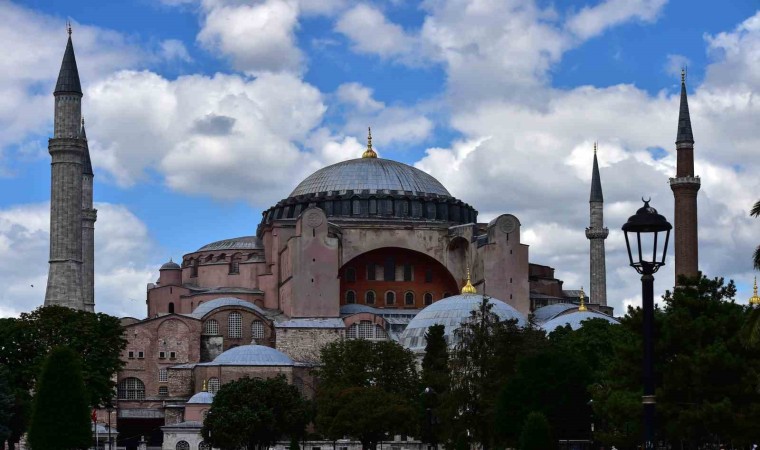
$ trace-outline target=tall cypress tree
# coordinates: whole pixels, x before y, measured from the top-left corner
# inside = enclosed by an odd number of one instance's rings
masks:
[[[424,442],[435,445],[444,439],[441,420],[444,415],[441,409],[441,399],[449,390],[450,379],[449,358],[447,344],[444,338],[445,326],[437,323],[429,328],[425,335],[426,341],[425,354],[422,361],[421,381],[425,390],[422,398],[421,437]]]
[[[66,347],[57,347],[51,351],[45,362],[37,385],[28,439],[32,450],[86,449],[91,443],[91,432],[89,408],[89,399],[85,389],[79,357],[74,351]]]

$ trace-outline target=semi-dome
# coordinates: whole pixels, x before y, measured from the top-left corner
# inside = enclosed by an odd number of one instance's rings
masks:
[[[620,322],[615,318],[596,311],[588,310],[584,311],[577,311],[559,315],[545,322],[540,326],[548,333],[553,332],[556,328],[568,325],[574,330],[577,330],[582,327],[584,321],[591,319],[602,319],[614,324],[619,324]]]
[[[244,236],[235,238],[221,240],[210,243],[203,246],[197,250],[198,252],[205,251],[228,250],[249,250],[262,248],[260,240],[255,236]]]
[[[357,193],[365,191],[372,193],[398,191],[419,194],[433,194],[445,197],[452,196],[443,185],[432,176],[410,165],[390,160],[378,158],[360,158],[341,162],[325,167],[312,174],[302,181],[291,193],[290,197],[331,191],[343,193],[350,191]]]
[[[200,364],[203,365],[216,366],[220,365],[235,366],[293,366],[294,362],[285,354],[273,348],[260,345],[244,345],[232,348],[222,353],[211,362]]]
[[[226,297],[222,298],[217,298],[203,303],[197,306],[191,314],[192,316],[200,319],[212,311],[218,308],[231,306],[244,308],[256,312],[263,315],[264,311],[256,305],[248,301],[242,299],[231,297]]]
[[[466,321],[470,318],[472,311],[478,309],[483,299],[482,295],[465,293],[440,300],[425,308],[411,320],[409,324],[400,337],[400,343],[405,347],[413,351],[424,351],[426,341],[424,336],[430,326],[440,324],[445,325],[444,337],[450,348],[459,341],[454,332]],[[503,301],[493,298],[487,300],[493,305],[492,310],[501,320],[517,320],[518,326],[526,326],[526,318],[514,308]]]
[[[214,396],[215,395],[211,393],[206,391],[202,391],[193,395],[187,402],[189,404],[212,404]]]

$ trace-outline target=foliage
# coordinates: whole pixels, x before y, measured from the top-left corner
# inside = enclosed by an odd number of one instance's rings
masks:
[[[215,396],[201,432],[204,440],[214,447],[225,449],[249,448],[264,449],[274,444],[278,440],[286,436],[296,440],[302,435],[307,424],[310,420],[310,411],[309,402],[303,399],[297,388],[289,384],[283,375],[267,379],[244,378],[223,385]]]
[[[414,431],[409,425],[415,423],[415,403],[421,391],[414,357],[411,352],[394,342],[387,341],[373,342],[359,339],[332,342],[321,350],[322,365],[318,372],[317,410],[316,425],[320,432],[329,438],[336,439],[346,436],[351,436],[361,441],[365,448],[373,448],[385,433],[402,434]],[[366,423],[365,417],[373,417],[374,425]]]
[[[520,434],[519,445],[519,450],[544,450],[553,448],[550,425],[546,417],[541,412],[531,412],[527,417],[525,421]]]
[[[444,434],[443,424],[440,419],[444,414],[441,405],[441,398],[448,393],[450,380],[449,358],[447,344],[444,338],[445,326],[438,324],[430,327],[425,335],[426,341],[425,354],[422,361],[421,379],[424,393],[421,397],[420,432],[421,441],[435,445],[443,440]]]
[[[760,245],[755,250],[753,256],[753,265],[756,270],[760,270]],[[760,217],[760,201],[757,201],[753,206],[750,212],[751,216],[756,217]]]
[[[57,347],[51,351],[42,369],[34,401],[33,412],[28,437],[29,446],[36,450],[47,450],[87,448],[91,440],[90,416],[79,356],[71,349],[64,347]]]
[[[15,404],[15,396],[12,388],[9,382],[10,375],[8,369],[1,365],[0,366],[0,448],[4,448],[4,444],[11,436],[11,422],[13,415],[13,411]]]

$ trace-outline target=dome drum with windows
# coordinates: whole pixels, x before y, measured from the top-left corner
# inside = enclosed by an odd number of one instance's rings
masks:
[[[441,183],[430,175],[410,165],[378,157],[372,147],[370,133],[367,148],[361,158],[345,161],[325,167],[315,172],[302,181],[289,196],[264,212],[261,227],[281,219],[294,219],[308,207],[315,206],[323,210],[330,219],[365,221],[390,220],[454,223],[458,224],[473,223],[477,221],[477,211],[471,206],[453,197]]]

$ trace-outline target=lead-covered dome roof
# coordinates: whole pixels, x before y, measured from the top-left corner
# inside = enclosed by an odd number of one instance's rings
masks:
[[[433,194],[444,197],[451,197],[450,193],[437,179],[421,170],[406,164],[390,160],[378,158],[361,158],[341,162],[325,167],[315,172],[302,181],[291,193],[290,197],[331,191],[343,193],[350,191],[358,193],[366,191],[370,193],[401,191],[419,195],[424,194]]]
[[[401,345],[413,351],[423,351],[426,345],[425,334],[430,326],[441,324],[445,326],[444,337],[449,347],[453,347],[458,341],[455,331],[465,322],[470,319],[472,311],[478,309],[483,299],[483,295],[475,294],[461,294],[440,300],[425,308],[411,320],[407,327],[401,335],[400,340]],[[527,322],[524,316],[514,308],[503,301],[493,298],[487,299],[493,306],[491,311],[497,315],[501,320],[516,320],[519,326],[525,326]]]
[[[260,345],[244,345],[232,348],[222,353],[211,362],[199,365],[214,366],[224,365],[229,366],[294,366],[293,360],[283,353],[273,348]]]
[[[258,249],[262,248],[260,240],[255,236],[241,236],[243,237],[231,238],[213,242],[205,245],[198,249],[197,252],[205,251],[226,250],[245,250]]]

